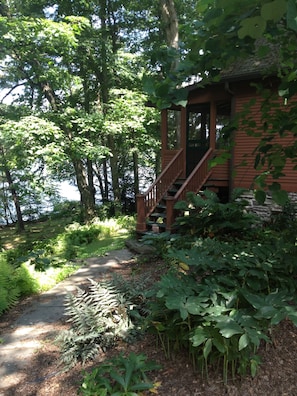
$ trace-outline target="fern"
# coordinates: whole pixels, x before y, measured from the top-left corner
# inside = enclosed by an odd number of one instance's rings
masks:
[[[0,315],[6,310],[8,309],[16,303],[20,295],[20,291],[18,286],[14,277],[14,270],[7,262],[2,259],[0,262]]]
[[[109,281],[98,283],[89,278],[89,289],[83,290],[77,287],[77,293],[67,295],[65,303],[65,315],[68,316],[68,321],[72,326],[70,330],[62,333],[56,338],[61,347],[61,359],[66,368],[70,368],[80,361],[84,363],[88,360],[93,358],[98,352],[103,351],[115,344],[118,339],[126,339],[133,328],[133,325],[129,315],[129,302],[122,293],[117,290],[116,286]]]

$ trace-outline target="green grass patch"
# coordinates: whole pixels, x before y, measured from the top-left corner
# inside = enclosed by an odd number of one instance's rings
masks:
[[[95,221],[91,224],[83,225],[76,223],[69,224],[67,218],[53,219],[27,226],[26,232],[18,235],[13,227],[8,227],[1,230],[1,243],[4,248],[0,256],[1,263],[0,270],[0,314],[16,303],[19,297],[49,290],[56,284],[75,272],[81,264],[81,260],[91,257],[104,255],[110,251],[123,248],[125,239],[131,235],[131,231],[135,225],[135,219],[126,216],[121,218],[102,221]]]

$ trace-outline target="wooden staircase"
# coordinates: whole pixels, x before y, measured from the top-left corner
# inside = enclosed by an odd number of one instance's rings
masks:
[[[187,192],[192,192],[196,193],[202,189],[211,176],[212,172],[209,166],[209,162],[213,155],[213,150],[209,149],[191,173],[185,180],[181,178],[183,171],[183,149],[181,149],[170,162],[146,193],[137,195],[137,225],[136,230],[138,234],[142,235],[148,232],[157,232],[172,231],[175,219],[178,214],[174,207],[175,203],[181,200],[185,200]]]
[[[177,179],[169,188],[164,196],[156,206],[153,212],[149,214],[146,223],[147,227],[146,232],[157,232],[157,233],[166,231],[167,227],[167,200],[174,198],[174,197],[185,182],[185,179]]]

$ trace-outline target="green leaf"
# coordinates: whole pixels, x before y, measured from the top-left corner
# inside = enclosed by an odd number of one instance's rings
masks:
[[[265,201],[266,197],[266,193],[262,190],[257,190],[255,193],[255,199],[256,199],[258,203],[263,205]]]
[[[124,378],[118,373],[112,370],[110,373],[110,376],[117,382],[125,389],[127,384],[125,382]]]
[[[258,369],[259,363],[257,360],[253,359],[252,358],[250,362],[251,374],[253,378],[255,377]]]
[[[204,343],[207,339],[207,337],[204,329],[200,327],[197,327],[194,332],[194,334],[190,339],[191,342],[194,347],[197,347]]]
[[[293,31],[297,32],[297,8],[295,0],[288,0],[287,5],[287,24],[288,28],[293,30]]]
[[[288,311],[287,315],[289,319],[293,322],[296,327],[297,325],[297,312],[296,307],[287,307],[287,313]]]
[[[188,312],[190,314],[194,315],[198,315],[202,313],[204,311],[208,304],[205,304],[205,298],[203,298],[196,296],[190,296],[187,300],[185,304],[185,308]]]
[[[241,27],[238,31],[238,36],[241,40],[247,36],[256,39],[261,37],[265,31],[266,27],[266,21],[260,16],[257,16],[253,17],[244,19],[241,23]]]
[[[269,190],[271,191],[275,191],[273,192],[278,191],[279,191],[281,187],[281,185],[279,183],[275,182],[274,182],[270,185],[269,186]]]
[[[148,95],[154,95],[155,93],[155,86],[153,78],[150,76],[144,76],[143,79],[143,86],[145,93],[146,91]]]
[[[179,310],[181,318],[184,320],[188,317],[188,312],[185,306],[187,296],[179,295],[170,295],[166,300],[166,306],[168,309],[175,310]]]
[[[278,190],[280,191],[272,191],[272,199],[278,204],[282,206],[284,206],[288,201],[289,197],[287,192],[283,190]]]
[[[205,344],[205,345],[203,349],[203,355],[205,360],[207,360],[208,357],[212,349],[212,340],[210,339],[208,339]]]
[[[263,19],[267,21],[271,20],[275,22],[279,21],[282,18],[286,11],[286,0],[276,0],[269,3],[264,4],[261,9],[261,15]]]
[[[243,329],[241,327],[236,321],[229,317],[224,317],[226,318],[221,318],[215,326],[221,330],[219,331],[222,335],[222,336],[226,338],[230,338],[234,335],[243,333]]]
[[[128,388],[132,391],[142,391],[152,389],[154,385],[152,384],[154,383],[138,383]]]
[[[239,351],[240,351],[247,347],[249,343],[249,338],[247,334],[245,333],[244,335],[243,333],[239,340],[238,345],[238,347]]]
[[[225,354],[227,350],[227,348],[226,346],[222,341],[221,335],[220,337],[218,333],[217,337],[213,337],[212,340],[213,344],[221,354]]]

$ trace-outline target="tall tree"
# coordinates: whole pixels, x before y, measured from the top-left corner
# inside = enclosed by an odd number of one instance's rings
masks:
[[[62,154],[60,149],[61,145],[56,144],[58,134],[62,143],[62,136],[61,132],[54,124],[44,121],[37,117],[28,116],[15,120],[4,120],[0,125],[0,171],[3,187],[7,186],[4,198],[11,195],[15,207],[15,211],[17,218],[17,223],[19,231],[24,231],[23,209],[36,207],[38,202],[47,197],[51,197],[55,194],[55,189],[50,177],[50,167],[54,168],[55,158],[61,159],[58,153]],[[4,214],[9,207],[4,199]]]

